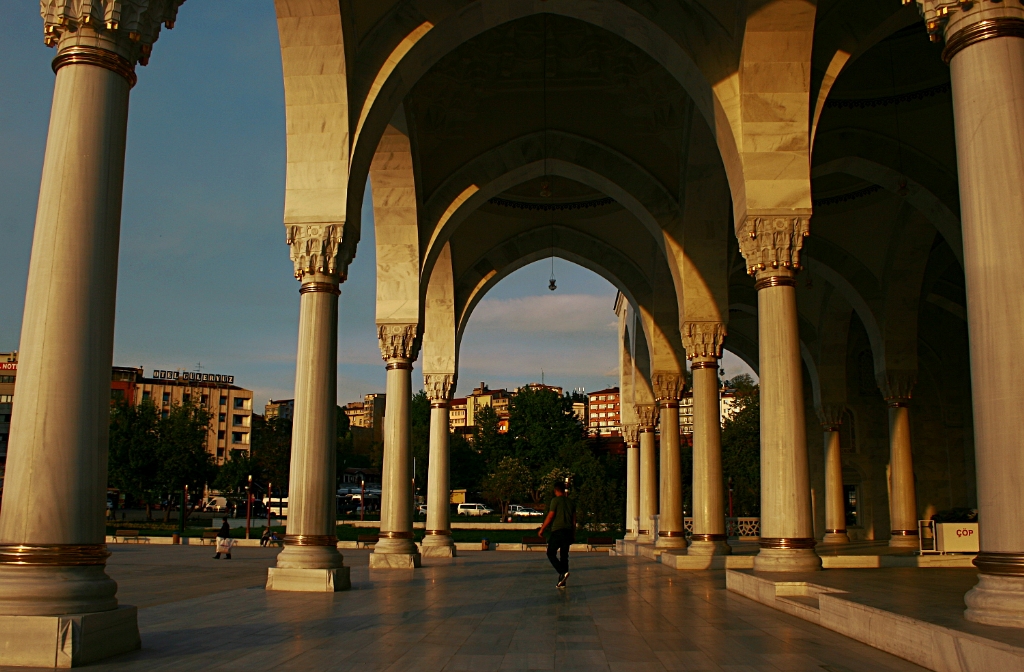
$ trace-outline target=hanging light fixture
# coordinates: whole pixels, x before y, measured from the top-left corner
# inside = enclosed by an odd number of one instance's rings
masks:
[[[554,291],[557,289],[556,280],[554,274],[554,247],[553,226],[551,232],[551,271],[548,288],[550,291]]]

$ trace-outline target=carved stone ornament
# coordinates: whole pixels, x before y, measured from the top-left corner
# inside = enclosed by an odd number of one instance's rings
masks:
[[[76,37],[88,37],[117,44],[125,51],[131,64],[147,65],[152,46],[158,39],[161,27],[173,28],[179,6],[186,0],[40,0],[40,12],[44,22],[44,41],[47,46],[55,47],[63,40],[72,40]]]
[[[319,224],[298,224],[286,225],[286,242],[290,247],[290,257],[293,262],[295,277],[300,280],[307,274],[319,273],[339,276],[343,282],[347,274],[347,260],[340,260],[343,234],[343,224],[321,223]]]
[[[652,386],[656,399],[661,400],[679,400],[682,396],[685,384],[685,380],[683,375],[679,373],[654,373],[651,377]]]
[[[639,442],[639,425],[630,423],[622,425],[622,433],[625,444],[634,445]]]
[[[428,399],[432,402],[445,402],[450,400],[450,395],[454,386],[454,375],[450,374],[444,374],[424,373],[424,390]]]
[[[659,416],[658,407],[654,404],[638,404],[634,406],[638,419],[638,425],[639,429],[652,430],[657,423]]]
[[[822,427],[827,431],[837,431],[842,422],[842,418],[845,411],[845,406],[838,404],[823,404],[817,411]]]
[[[416,355],[418,326],[414,324],[384,324],[378,326],[378,336],[382,357],[386,361],[394,359],[413,360]]]
[[[978,19],[998,20],[1005,17],[1012,17],[1016,18],[1020,16],[1020,0],[1013,1],[1009,0],[901,0],[904,5],[915,3],[925,23],[929,38],[933,42],[940,42],[947,25],[958,12],[981,15],[984,11],[985,16]],[[944,60],[949,61],[944,54]],[[992,10],[996,10],[994,16]]]
[[[884,376],[880,376],[878,383],[883,395],[886,400],[901,399],[910,399],[912,395],[912,390],[917,380],[917,370],[891,370],[885,372]]]
[[[809,216],[780,215],[776,216],[758,215],[760,216],[748,216],[738,237],[740,250],[746,261],[748,275],[754,275],[760,271],[779,268],[799,270],[799,253],[803,244],[803,240],[809,233]]]
[[[686,321],[683,326],[682,341],[687,353],[687,357],[692,360],[697,357],[706,358],[720,358],[722,354],[722,346],[727,332],[724,324],[720,322],[710,322]]]

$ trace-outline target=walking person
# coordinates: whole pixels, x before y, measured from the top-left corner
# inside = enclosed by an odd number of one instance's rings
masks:
[[[226,554],[225,559],[231,560],[231,548],[234,542],[230,537],[230,526],[228,522],[228,518],[224,516],[222,525],[217,534],[216,541],[216,551],[214,559],[219,559],[222,552]]]
[[[538,536],[543,536],[546,529],[551,527],[551,535],[548,541],[547,556],[552,565],[558,573],[559,577],[556,588],[565,588],[569,574],[569,551],[575,535],[575,512],[572,503],[567,499],[564,484],[557,482],[554,486],[554,496],[548,506],[548,513],[542,525],[538,531]]]

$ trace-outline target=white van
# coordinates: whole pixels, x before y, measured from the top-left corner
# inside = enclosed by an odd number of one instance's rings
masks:
[[[457,515],[478,516],[492,515],[494,511],[485,505],[477,503],[463,503],[458,505]]]

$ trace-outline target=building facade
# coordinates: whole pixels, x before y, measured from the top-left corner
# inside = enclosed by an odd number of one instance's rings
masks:
[[[620,395],[620,390],[617,386],[601,390],[588,394],[588,414],[589,421],[588,428],[590,435],[601,436],[621,436]]]
[[[268,420],[272,418],[279,418],[291,420],[294,412],[294,399],[276,400],[271,399],[265,406],[265,416]]]
[[[473,389],[472,393],[463,398],[452,399],[449,417],[449,424],[452,431],[470,434],[477,424],[477,416],[483,408],[493,408],[498,419],[498,433],[504,433],[508,432],[509,410],[509,405],[512,395],[507,389],[500,389],[492,390],[482,381],[478,387]]]
[[[350,427],[360,440],[364,438],[371,442],[378,442],[383,441],[383,429],[386,401],[386,395],[381,393],[372,393],[364,396],[364,400],[360,402],[351,402],[347,404],[342,409],[349,421]]]

